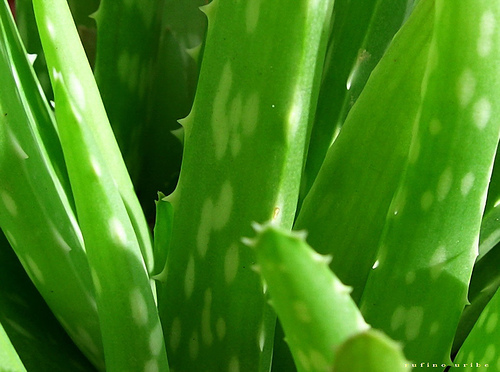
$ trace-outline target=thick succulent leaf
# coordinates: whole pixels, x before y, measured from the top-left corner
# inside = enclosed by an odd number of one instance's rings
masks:
[[[294,217],[308,127],[318,89],[320,66],[317,61],[323,61],[332,1],[299,1],[292,7],[285,1],[264,2],[252,0],[245,2],[214,1],[203,9],[208,15],[208,31],[196,96],[192,111],[182,122],[185,128],[185,147],[179,184],[169,199],[174,207],[173,234],[164,275],[160,279],[164,282],[159,290],[159,300],[171,366],[177,370],[224,369],[248,371],[269,370],[275,318],[265,301],[258,276],[249,269],[255,257],[241,248],[240,238],[251,233],[250,222],[262,222],[274,217],[275,223],[290,227]]]
[[[270,297],[270,302],[278,315],[285,332],[287,342],[290,346],[298,371],[406,371],[408,364],[402,353],[401,347],[380,332],[370,330],[350,295],[350,288],[343,285],[328,267],[330,257],[320,255],[305,243],[305,234],[298,232],[292,233],[269,225],[257,226],[258,237],[247,241],[248,245],[256,250],[257,264],[253,267],[261,276]]]
[[[48,307],[46,303],[35,288],[0,230],[0,322],[28,371],[33,372],[43,372],[47,371],[64,372],[69,370],[77,372],[85,372],[96,371],[93,367],[69,338]],[[81,326],[84,319],[80,319],[80,323],[74,328],[82,340],[89,341],[89,348],[92,342],[89,333]],[[0,355],[0,368],[3,372],[1,365],[4,358]],[[0,354],[4,349],[0,346]],[[73,311],[79,311],[76,306]]]
[[[335,143],[330,149],[324,164],[313,187],[304,201],[294,228],[308,230],[308,242],[319,252],[334,256],[330,267],[342,281],[353,288],[352,298],[359,301],[368,274],[376,259],[377,247],[385,222],[385,217],[396,189],[400,175],[405,165],[412,132],[412,126],[420,100],[420,87],[423,76],[432,26],[433,8],[432,1],[422,1],[395,38],[387,52],[373,72],[362,94],[351,111]]]
[[[500,61],[500,47],[494,41],[499,33],[497,20],[500,15],[500,4],[487,1],[465,1],[455,2],[436,0],[436,12],[433,36],[425,78],[422,87],[422,102],[409,155],[408,165],[390,209],[378,256],[379,266],[370,273],[363,296],[361,309],[367,321],[375,327],[382,329],[393,338],[404,342],[406,357],[416,361],[422,360],[439,364],[448,362],[451,345],[460,315],[467,301],[467,289],[478,247],[480,225],[500,129],[498,96],[500,84],[496,67]]]
[[[76,206],[78,221],[82,231],[95,289],[97,306],[101,327],[106,366],[107,371],[143,370],[148,369],[169,370],[159,320],[146,266],[140,248],[151,249],[143,214],[139,217],[140,209],[135,208],[138,203],[113,136],[94,80],[65,0],[55,1],[40,1],[33,3],[54,91],[57,124]],[[150,262],[150,251],[142,252],[147,254],[146,261]],[[141,235],[142,224],[146,230],[146,235]],[[140,224],[138,230],[133,229],[136,222]]]
[[[54,33],[52,26],[61,21],[59,17],[41,10],[39,17],[36,12],[38,4],[46,4],[42,1],[35,1],[34,5],[43,45],[49,68],[51,81],[54,89],[57,81],[62,88],[67,86],[73,101],[72,107],[79,110],[78,114],[82,116],[82,120],[86,122],[95,139],[95,143],[106,162],[106,166],[120,194],[136,233],[147,268],[152,269],[153,265],[152,250],[149,232],[132,184],[119,149],[110,126],[97,88],[77,34],[68,30],[75,30],[72,18],[65,24],[61,24],[59,33]],[[58,43],[65,43],[71,46],[71,53],[65,52],[59,47]],[[50,18],[54,18],[53,22]]]
[[[372,71],[386,50],[394,35],[413,8],[414,0],[377,0],[361,1],[337,0],[334,7],[335,16],[324,69],[321,88],[310,143],[304,176],[302,182],[301,197],[305,196],[312,185],[323,162],[329,147],[343,124],[348,113],[356,101],[364,87]]]
[[[28,53],[36,55],[36,59],[33,65],[37,76],[48,100],[53,100],[53,93],[50,84],[50,80],[35,20],[32,2],[32,0],[15,0],[16,16],[16,22],[22,39]],[[82,42],[84,46],[90,63],[93,65],[95,57],[96,34],[95,29],[95,22],[88,16],[98,8],[99,0],[69,0],[68,2],[74,16]]]
[[[468,336],[456,357],[452,366],[464,370],[479,370],[479,367],[488,368],[488,370],[500,371],[500,359],[499,355],[500,345],[500,339],[499,335],[500,329],[499,325],[500,309],[500,292],[497,292],[481,314],[477,322],[471,332]]]
[[[97,22],[98,39],[95,72],[95,76],[109,119],[129,172],[134,182],[139,175],[143,148],[141,146],[145,125],[148,120],[148,101],[157,61],[159,47],[160,29],[163,12],[164,0],[140,1],[110,0],[102,0],[98,10],[94,16]]]
[[[0,371],[5,372],[25,372],[26,370],[16,351],[0,322]]]
[[[354,371],[373,372],[402,372],[411,370],[412,364],[405,359],[401,349],[401,346],[379,331],[370,329],[368,331],[356,334],[344,342],[336,351],[335,361],[332,372],[350,372]]]
[[[330,371],[333,365],[336,348],[354,334],[365,331],[369,328],[349,294],[351,290],[342,284],[333,274],[328,267],[329,257],[319,255],[305,243],[304,235],[298,232],[290,233],[285,230],[274,228],[270,225],[256,226],[258,234],[255,239],[245,241],[256,252],[256,264],[254,268],[262,277],[265,289],[269,291],[270,302],[280,319],[298,371]]]
[[[89,358],[97,365],[101,365],[103,359],[99,324],[95,307],[94,290],[80,230],[74,214],[72,197],[61,149],[56,132],[52,114],[44,98],[14,27],[6,1],[2,1],[0,7],[0,70],[2,85],[0,92],[0,225],[34,283],[52,310],[71,336]]]

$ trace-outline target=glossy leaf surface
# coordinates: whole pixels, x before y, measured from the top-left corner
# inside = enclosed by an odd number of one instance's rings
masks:
[[[308,241],[319,253],[333,255],[333,260],[330,266],[343,283],[353,287],[352,297],[359,302],[369,271],[375,262],[380,237],[386,221],[386,214],[397,187],[400,175],[405,165],[412,133],[412,126],[420,100],[420,88],[426,61],[432,26],[433,7],[431,1],[424,1],[397,35],[386,54],[374,71],[362,94],[351,111],[334,145],[330,149],[324,164],[313,187],[304,202],[294,228],[308,230]]]
[[[320,63],[324,57],[332,1],[301,1],[291,8],[286,1],[268,2],[254,0],[246,2],[214,1],[204,8],[209,24],[197,92],[191,114],[181,122],[185,129],[184,155],[178,187],[168,199],[174,207],[173,234],[162,285],[159,289],[159,302],[171,366],[174,370],[224,369],[252,371],[269,370],[275,322],[275,316],[265,302],[258,276],[249,269],[255,259],[251,253],[242,249],[240,238],[251,233],[251,221],[267,221],[274,217],[275,223],[290,227],[294,217],[308,128],[318,90]]]
[[[477,254],[481,219],[499,134],[500,121],[496,120],[500,107],[497,99],[500,85],[496,69],[500,56],[499,46],[493,40],[500,9],[499,4],[486,1],[452,2],[438,0],[436,4],[436,13],[432,42],[422,90],[422,99],[406,169],[388,214],[388,221],[381,241],[378,256],[379,266],[371,272],[362,298],[361,309],[367,321],[404,343],[406,356],[410,359],[440,364],[449,362],[449,353],[460,315],[467,302],[467,289],[474,261]]]
[[[95,307],[94,290],[80,230],[75,217],[71,191],[53,117],[15,30],[6,2],[2,1],[0,11],[0,66],[2,86],[0,93],[0,197],[0,225],[34,283],[59,320],[82,349],[98,366],[103,360],[99,325]],[[84,335],[80,330],[85,329]]]
[[[168,366],[159,319],[146,265],[151,264],[151,247],[146,225],[112,133],[94,80],[74,26],[70,11],[65,1],[35,1],[34,7],[54,91],[57,124],[76,207],[78,222],[81,227],[94,284],[107,371],[139,370],[153,368],[168,370]]]

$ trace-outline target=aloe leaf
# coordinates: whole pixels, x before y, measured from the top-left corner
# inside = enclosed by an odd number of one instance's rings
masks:
[[[305,243],[303,233],[291,233],[268,226],[255,226],[258,236],[253,240],[246,240],[247,244],[255,250],[256,262],[254,268],[262,277],[271,298],[270,302],[279,317],[298,370],[329,371],[333,365],[335,349],[350,336],[369,328],[349,294],[349,288],[345,286],[333,275],[328,267],[329,258],[317,254]]]
[[[62,31],[57,35],[61,41],[70,45],[74,53],[65,55],[60,49],[55,48],[56,43],[50,27],[60,21],[58,17],[50,24],[45,13],[37,17],[37,21],[41,35],[42,43],[48,64],[52,66],[50,70],[53,88],[61,73],[66,82],[70,86],[75,106],[79,107],[80,113],[92,132],[99,151],[106,160],[106,166],[116,184],[136,233],[147,268],[152,269],[153,265],[152,250],[148,228],[120,152],[107,118],[101,99],[86,58],[83,51],[78,35],[73,32],[67,32],[64,27],[74,30],[74,24],[72,19],[61,27]],[[38,4],[46,4],[35,0],[35,16]]]
[[[332,372],[348,372],[355,371],[378,372],[397,372],[410,371],[412,366],[404,357],[400,345],[395,342],[379,331],[371,329],[368,331],[356,334],[344,342],[336,351],[336,357]]]
[[[253,0],[246,2],[213,1],[204,10],[208,16],[208,30],[198,86],[192,111],[182,122],[185,129],[185,146],[179,184],[169,199],[174,207],[173,233],[165,271],[159,278],[163,282],[159,289],[159,303],[171,367],[178,370],[225,369],[250,371],[269,370],[275,318],[265,301],[258,276],[249,269],[255,257],[241,248],[240,238],[251,233],[251,221],[267,221],[274,216],[275,223],[290,227],[294,218],[308,126],[317,94],[320,66],[316,62],[323,60],[332,1],[311,2],[303,0],[291,7],[287,1],[264,2]]]
[[[97,24],[98,39],[95,72],[95,77],[115,135],[131,177],[135,181],[139,174],[141,163],[141,140],[144,129],[144,124],[148,119],[148,101],[156,60],[158,55],[160,31],[164,4],[164,0],[144,1],[131,1],[102,0],[98,11],[94,14]],[[136,26],[130,28],[131,23]]]
[[[359,302],[368,274],[376,260],[377,246],[385,224],[385,218],[405,164],[412,132],[411,124],[416,115],[420,99],[420,88],[425,66],[432,27],[433,1],[422,1],[396,36],[388,50],[372,74],[356,104],[352,109],[335,143],[330,149],[324,164],[312,189],[304,201],[294,228],[308,230],[308,242],[320,253],[333,255],[333,259],[330,266],[343,283],[353,287],[352,297]]]
[[[31,372],[42,372],[46,371],[63,372],[70,370],[77,372],[96,371],[71,340],[56,319],[30,280],[24,269],[0,230],[0,322],[27,370]],[[82,326],[83,317],[75,328],[82,340],[91,340],[90,336]],[[4,359],[1,354],[4,349],[0,345],[0,371]],[[76,307],[72,310],[79,313],[79,309]],[[67,302],[71,297],[66,297]]]
[[[465,370],[466,367],[473,369],[487,368],[496,371],[500,370],[500,363],[499,352],[500,344],[498,335],[500,330],[499,326],[500,298],[500,292],[497,292],[481,314],[477,322],[468,336],[453,362],[452,366]]]
[[[112,133],[90,68],[81,45],[66,0],[54,1],[35,1],[34,7],[54,91],[57,124],[76,206],[78,221],[82,231],[95,288],[97,307],[101,326],[106,367],[110,371],[119,371],[151,369],[168,370],[168,366],[160,324],[146,266],[150,257],[142,258],[140,250],[150,244],[149,237],[136,230],[134,224],[141,222],[147,230],[143,216],[130,214],[138,211],[128,207],[138,205],[129,179]]]
[[[381,241],[377,268],[371,271],[363,296],[361,309],[367,321],[405,344],[405,353],[408,358],[436,363],[448,363],[451,344],[462,311],[467,302],[467,289],[478,247],[480,225],[497,144],[500,122],[496,119],[499,108],[497,96],[500,88],[496,67],[499,61],[500,52],[494,38],[498,33],[496,20],[500,11],[499,4],[486,1],[470,1],[452,2],[438,0],[436,4],[436,12],[433,37],[426,74],[422,87],[422,101],[409,155],[409,162],[389,212],[386,228]]]
[[[4,372],[25,372],[26,370],[19,357],[3,327],[0,322],[0,370]]]
[[[71,191],[52,113],[45,100],[15,28],[6,1],[1,1],[0,9],[0,70],[2,85],[0,93],[0,204],[0,225],[34,283],[56,316],[72,338],[89,358],[97,365],[102,365],[103,358],[99,323],[95,306],[94,290],[80,229],[76,221]]]
[[[323,162],[328,149],[338,133],[349,111],[356,101],[364,87],[372,71],[386,50],[394,35],[398,30],[412,9],[414,0],[381,0],[357,1],[340,0],[336,2],[334,8],[335,16],[324,69],[321,88],[310,143],[301,192],[302,197],[306,195],[312,185]]]
[[[16,16],[16,23],[20,34],[26,49],[29,53],[36,56],[34,67],[37,76],[48,100],[53,100],[53,93],[50,84],[50,80],[47,67],[40,40],[34,14],[32,0],[15,0]],[[79,33],[90,63],[93,65],[95,58],[95,47],[96,41],[95,22],[88,16],[95,11],[100,1],[97,0],[87,0],[83,1],[77,0],[69,0],[68,2],[75,18]]]
[[[381,333],[370,329],[350,296],[350,288],[343,285],[327,266],[332,258],[317,254],[305,241],[305,232],[291,232],[268,225],[256,225],[257,238],[245,240],[249,246],[255,250],[257,262],[254,268],[261,276],[270,297],[270,302],[278,315],[285,332],[287,342],[290,346],[298,371],[404,371],[409,369],[400,346]]]

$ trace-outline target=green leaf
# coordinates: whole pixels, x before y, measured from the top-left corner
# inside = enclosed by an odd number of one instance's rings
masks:
[[[0,322],[26,368],[29,372],[43,372],[47,371],[64,372],[69,370],[77,372],[87,372],[96,371],[71,340],[51,312],[44,300],[36,289],[0,230]],[[81,318],[78,324],[69,329],[71,335],[77,334],[80,341],[86,341],[88,343],[79,342],[83,350],[91,349],[93,342],[89,333],[83,328],[86,324],[81,322],[86,319]],[[0,368],[2,372],[2,362],[6,360],[0,355]],[[92,355],[99,355],[100,351],[95,349]],[[72,302],[70,298],[66,297],[67,302]],[[61,292],[54,288],[54,293]],[[5,349],[0,346],[0,353]],[[80,311],[76,307],[72,311]]]
[[[339,372],[364,371],[369,372],[397,372],[410,371],[412,366],[404,357],[400,345],[389,339],[386,335],[379,331],[370,329],[368,331],[356,334],[347,340],[337,349],[335,362],[332,372]]]
[[[345,120],[348,113],[364,88],[370,74],[385,52],[394,35],[410,12],[412,8],[414,0],[376,0],[360,1],[336,0],[334,7],[335,17],[323,73],[322,82],[309,148],[307,161],[302,183],[301,197],[304,197],[310,189],[323,162],[328,149],[338,133]]]
[[[451,346],[460,315],[467,302],[467,289],[478,248],[480,225],[500,129],[500,122],[495,119],[500,113],[499,99],[500,83],[496,67],[500,60],[500,46],[492,41],[499,32],[495,21],[500,15],[500,4],[487,1],[467,1],[455,2],[436,0],[436,13],[433,36],[425,78],[422,87],[422,100],[409,155],[408,164],[388,214],[388,221],[381,241],[378,256],[379,266],[371,272],[362,298],[361,309],[368,322],[405,344],[405,353],[408,358],[436,363],[448,363]]]
[[[37,20],[54,90],[57,124],[76,206],[78,221],[82,231],[95,289],[97,306],[101,327],[106,366],[107,371],[133,371],[153,368],[168,371],[168,365],[155,300],[150,284],[147,270],[152,268],[151,246],[146,224],[107,119],[102,102],[65,0],[51,1],[34,1],[35,16]]]
[[[185,129],[185,143],[182,168],[177,188],[168,199],[174,207],[173,233],[165,271],[158,291],[159,303],[171,367],[178,370],[225,369],[248,371],[269,370],[275,322],[275,316],[265,302],[258,276],[249,269],[255,259],[251,253],[242,249],[240,238],[251,233],[251,221],[262,222],[274,217],[275,223],[290,227],[294,218],[308,129],[313,112],[318,89],[321,65],[324,56],[332,2],[301,0],[292,6],[284,0],[269,2],[253,0],[245,2],[214,1],[205,7],[209,24],[197,92],[191,114],[181,122]]]
[[[258,233],[256,239],[248,240],[247,244],[255,250],[257,260],[255,270],[263,277],[265,292],[269,291],[270,301],[278,316],[285,332],[286,340],[289,345],[298,371],[329,371],[333,367],[335,351],[343,342],[353,335],[369,328],[349,294],[351,290],[342,284],[333,274],[328,267],[330,258],[318,254],[305,243],[303,234],[298,232],[290,233],[285,230],[274,228],[270,225],[258,226],[254,227]]]
[[[320,253],[332,255],[333,259],[330,266],[343,283],[353,287],[352,296],[357,303],[360,298],[368,275],[376,259],[379,240],[386,222],[386,216],[407,158],[408,149],[412,134],[412,123],[416,115],[420,98],[420,89],[426,62],[432,27],[433,5],[432,1],[423,1],[397,35],[383,58],[373,72],[363,92],[352,109],[336,141],[329,151],[324,164],[312,189],[304,201],[294,228],[308,230],[308,242]]]
[[[404,357],[400,346],[380,332],[369,329],[350,295],[350,288],[343,285],[328,267],[330,257],[320,255],[305,243],[305,233],[291,232],[268,225],[256,225],[257,238],[246,240],[247,244],[256,251],[257,263],[254,268],[261,276],[270,298],[270,302],[277,313],[282,325],[298,371],[339,371],[406,371],[409,364]]]
[[[493,298],[485,308],[471,332],[465,341],[454,361],[452,366],[466,370],[466,367],[471,367],[470,370],[479,370],[480,367],[496,371],[500,370],[500,360],[498,351],[500,350],[499,326],[500,306],[500,292],[497,292]]]
[[[75,219],[74,204],[63,157],[52,113],[44,97],[14,26],[6,1],[0,1],[0,70],[2,85],[0,92],[0,210],[0,225],[23,265],[47,303],[72,338],[89,358],[98,366],[103,364],[101,336],[95,305],[94,290],[80,229]]]

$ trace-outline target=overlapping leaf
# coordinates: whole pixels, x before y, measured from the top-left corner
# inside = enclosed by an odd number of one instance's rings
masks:
[[[75,202],[78,220],[84,239],[95,290],[107,371],[138,370],[153,368],[168,370],[168,366],[160,324],[148,275],[148,268],[152,270],[152,250],[147,226],[107,119],[91,70],[80,42],[66,1],[41,1],[34,1],[35,13],[54,91],[57,126]]]

